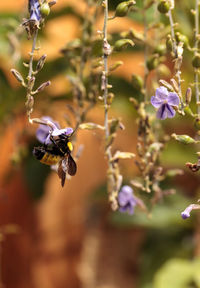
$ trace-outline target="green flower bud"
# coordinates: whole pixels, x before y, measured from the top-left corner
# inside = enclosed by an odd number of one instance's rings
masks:
[[[173,44],[172,40],[171,35],[167,35],[166,46],[169,51],[172,51],[173,45]]]
[[[192,66],[195,68],[200,68],[200,54],[196,54],[193,58],[192,61]]]
[[[189,42],[188,37],[184,35],[179,32],[176,32],[175,37],[177,42],[182,42],[187,48],[189,46]]]
[[[160,44],[154,49],[154,53],[160,54],[158,55],[161,56],[165,55],[166,51],[166,45],[164,44]]]
[[[135,1],[127,1],[123,2],[122,1],[119,5],[118,3],[117,9],[116,7],[115,17],[123,17],[127,15],[129,8],[135,4]]]
[[[197,130],[200,130],[200,119],[198,118],[196,118],[195,121],[194,125]]]
[[[117,40],[115,43],[114,48],[115,51],[120,51],[125,48],[129,45],[133,46],[135,45],[133,41],[130,39],[119,39],[121,40]]]
[[[157,7],[158,11],[163,14],[165,14],[169,11],[170,7],[170,6],[169,2],[165,0],[161,0]]]
[[[142,77],[141,77],[138,75],[133,74],[132,77],[132,82],[133,86],[137,91],[141,91],[142,87],[143,89],[143,83],[144,85],[143,81]]]
[[[150,59],[148,59],[146,64],[149,71],[150,71],[156,68],[157,67],[159,63],[157,55],[153,55],[148,58]]]
[[[50,8],[48,3],[44,2],[46,3],[43,3],[40,7],[40,11],[43,17],[44,17],[48,16],[50,12]]]
[[[187,135],[176,135],[174,132],[171,136],[177,141],[181,143],[186,145],[190,144],[194,144],[198,142],[196,141],[191,137]]]
[[[184,109],[185,114],[189,116],[193,116],[193,113],[189,106],[186,106]]]

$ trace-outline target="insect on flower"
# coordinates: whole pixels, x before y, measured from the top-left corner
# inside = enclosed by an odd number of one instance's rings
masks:
[[[40,142],[43,142],[43,146],[34,147],[33,154],[41,163],[52,166],[53,165],[58,165],[57,171],[58,175],[61,180],[61,186],[63,187],[65,183],[66,173],[72,176],[76,175],[77,167],[76,163],[71,155],[72,149],[73,151],[73,146],[70,140],[71,137],[74,132],[72,128],[59,129],[57,123],[57,126],[52,122],[46,118],[46,124],[40,126],[45,126],[44,127],[45,132],[49,124],[50,128],[47,138],[47,133],[44,137],[44,141],[41,141],[41,133],[40,136]],[[41,127],[37,130],[41,129]],[[45,140],[48,139],[48,141]],[[37,136],[38,137],[39,133]]]

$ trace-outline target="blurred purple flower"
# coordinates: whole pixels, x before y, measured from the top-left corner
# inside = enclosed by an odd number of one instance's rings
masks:
[[[126,185],[122,187],[120,193],[119,191],[118,199],[119,207],[119,211],[123,213],[126,212],[130,213],[128,214],[133,214],[134,212],[134,208],[137,204],[137,202],[134,197],[133,193],[133,189],[130,186]]]
[[[29,7],[30,19],[28,19],[36,22],[40,22],[41,19],[40,6],[39,0],[29,0]]]
[[[52,120],[52,118],[47,116],[40,118],[47,123],[46,125],[40,124],[39,127],[36,132],[36,137],[40,143],[48,145],[53,143],[52,142],[50,139],[50,136],[58,136],[62,134],[69,135],[70,135],[73,133],[73,129],[69,127],[64,129],[60,129],[60,124]]]
[[[163,120],[167,118],[172,118],[174,117],[176,113],[172,106],[174,106],[178,107],[180,101],[178,96],[177,93],[172,92],[168,92],[167,88],[163,86],[158,87],[156,90],[155,96],[152,96],[151,99],[151,104],[156,108],[158,108],[157,114],[157,118]]]
[[[187,207],[186,208],[181,214],[181,216],[184,220],[190,217],[190,214],[192,210],[195,210],[200,209],[200,205],[198,204],[191,204]]]

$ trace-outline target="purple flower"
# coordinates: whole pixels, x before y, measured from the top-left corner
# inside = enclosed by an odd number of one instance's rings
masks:
[[[40,124],[39,127],[36,132],[36,137],[40,143],[48,145],[53,143],[52,142],[50,139],[50,136],[58,136],[62,134],[66,135],[70,135],[73,133],[73,129],[69,127],[64,129],[60,129],[60,124],[52,120],[52,118],[47,116],[45,116],[41,118],[47,124]]]
[[[190,214],[192,210],[195,210],[200,209],[200,205],[198,204],[191,204],[187,207],[186,208],[181,214],[181,216],[184,220],[190,217]]]
[[[41,20],[40,5],[39,0],[29,0],[29,6],[30,20],[37,22],[39,22]]]
[[[128,214],[133,214],[134,212],[134,208],[137,204],[136,200],[134,199],[133,190],[130,186],[127,185],[122,187],[120,193],[119,191],[118,199],[119,207],[119,211],[123,213],[126,212],[130,213]]]
[[[174,106],[178,107],[180,101],[178,96],[177,93],[172,92],[168,92],[167,88],[163,86],[162,86],[156,89],[156,91],[155,96],[152,96],[151,99],[151,104],[156,108],[158,108],[157,113],[157,118],[163,120],[167,118],[172,118],[174,117],[176,113],[172,106]]]

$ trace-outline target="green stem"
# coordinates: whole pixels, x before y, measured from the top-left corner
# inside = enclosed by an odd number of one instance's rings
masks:
[[[199,33],[199,0],[196,0],[195,9],[195,47],[195,55],[198,51],[199,41],[198,37]],[[198,117],[200,114],[199,95],[199,78],[198,71],[196,68],[194,71],[194,75],[195,93],[196,97],[197,111]]]
[[[171,30],[172,44],[172,48],[177,65],[175,65],[176,69],[176,75],[178,82],[179,95],[181,103],[181,107],[183,111],[184,104],[183,106],[183,100],[181,86],[181,81],[182,83],[181,76],[181,66],[182,62],[179,58],[178,51],[177,43],[175,38],[174,23],[172,13],[172,9],[170,9],[168,13],[168,16],[170,24]]]

